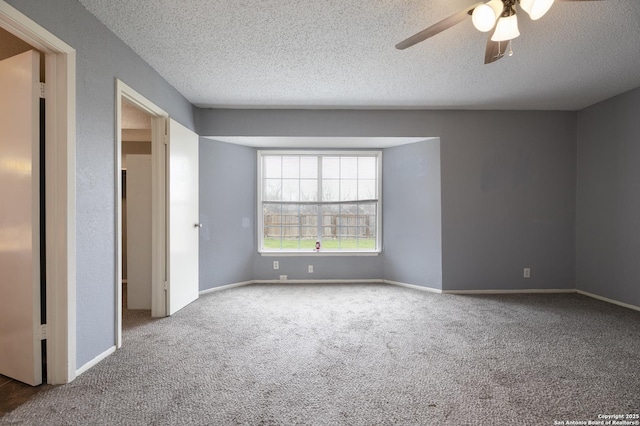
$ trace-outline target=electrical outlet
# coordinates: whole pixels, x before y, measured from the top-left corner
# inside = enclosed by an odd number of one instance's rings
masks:
[[[279,268],[279,261],[273,261],[273,268],[274,270],[278,270]]]
[[[530,278],[531,276],[531,269],[529,268],[524,268],[523,275],[524,278]]]
[[[287,275],[280,275],[280,281],[287,281],[288,277]]]
[[[313,267],[313,265],[308,265],[308,273],[312,273],[314,272]]]

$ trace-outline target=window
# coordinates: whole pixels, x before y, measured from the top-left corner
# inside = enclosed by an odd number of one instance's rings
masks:
[[[325,253],[376,253],[380,251],[381,219],[380,187],[381,151],[332,152],[328,151],[258,151],[258,195],[259,247],[261,253],[278,252],[307,253],[317,251]]]

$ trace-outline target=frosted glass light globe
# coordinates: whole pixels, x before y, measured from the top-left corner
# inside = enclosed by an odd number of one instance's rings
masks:
[[[504,5],[501,0],[492,0],[475,8],[472,14],[472,21],[475,28],[482,32],[487,32],[494,28],[496,21],[500,16],[504,8]]]
[[[520,7],[528,13],[532,20],[537,20],[546,14],[553,4],[555,0],[520,0]]]
[[[501,17],[498,21],[495,32],[491,38],[492,41],[505,41],[513,39],[520,35],[517,21],[517,17],[515,14],[507,17]]]

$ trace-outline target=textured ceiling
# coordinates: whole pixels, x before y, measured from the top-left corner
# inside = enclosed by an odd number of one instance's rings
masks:
[[[556,2],[548,14],[538,21],[531,21],[524,12],[519,13],[520,37],[513,41],[514,55],[489,65],[483,64],[486,35],[474,29],[470,19],[405,51],[396,50],[394,44],[475,2],[471,0],[164,0],[79,0],[82,4],[194,104],[201,107],[276,108],[413,108],[578,110],[609,97],[640,86],[640,0],[613,0],[574,2]]]

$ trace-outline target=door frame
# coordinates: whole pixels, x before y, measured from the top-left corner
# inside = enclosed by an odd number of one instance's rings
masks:
[[[47,287],[46,291],[47,329],[47,383],[52,384],[61,384],[70,382],[76,378],[76,176],[75,164],[76,142],[76,53],[74,49],[4,1],[0,0],[0,26],[45,54],[45,74],[47,82],[45,89],[45,105],[47,112],[47,120],[45,130],[47,145],[45,156],[46,177],[47,185],[45,191],[46,250],[47,254],[46,265]]]
[[[169,114],[164,111],[128,85],[116,78],[116,91],[115,96],[116,116],[115,181],[115,231],[116,235],[115,262],[116,267],[115,282],[116,299],[115,338],[116,347],[120,348],[122,344],[122,192],[121,172],[122,138],[122,99],[126,100],[152,117],[152,155],[152,214],[152,303],[151,316],[156,317],[166,317],[166,294],[167,270],[166,266],[168,225],[166,221],[166,192],[167,160],[166,153],[168,137],[167,126]]]

